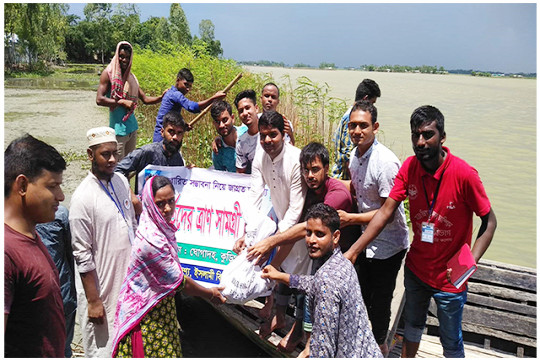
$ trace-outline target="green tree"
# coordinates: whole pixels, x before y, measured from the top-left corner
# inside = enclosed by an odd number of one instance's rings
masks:
[[[104,64],[106,56],[115,45],[111,35],[112,26],[111,22],[112,8],[112,4],[108,3],[88,3],[83,10],[86,20],[89,24],[86,28],[85,38],[87,46],[91,53],[94,53],[101,58],[101,63]]]
[[[335,64],[333,63],[321,62],[319,66],[320,69],[331,68],[336,68]]]
[[[221,44],[219,40],[215,40],[214,33],[215,27],[211,20],[207,19],[202,19],[199,25],[199,34],[202,40],[206,45],[208,54],[212,56],[217,57],[223,53],[223,48],[222,50]]]
[[[176,43],[180,45],[185,44],[191,44],[192,40],[191,34],[188,22],[184,12],[179,3],[172,3],[170,9],[169,21],[171,32],[171,41]]]

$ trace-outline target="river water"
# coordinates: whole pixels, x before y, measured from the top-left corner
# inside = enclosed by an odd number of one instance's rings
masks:
[[[440,75],[401,73],[364,72],[360,71],[274,68],[249,66],[245,68],[254,73],[271,73],[278,84],[284,75],[289,75],[292,80],[304,75],[316,83],[329,83],[332,96],[345,99],[352,105],[357,85],[365,78],[373,79],[379,84],[382,95],[377,101],[378,119],[380,125],[379,140],[395,152],[402,161],[413,154],[410,138],[409,119],[414,109],[423,105],[434,105],[445,115],[446,145],[454,155],[461,157],[478,170],[498,220],[498,226],[492,243],[485,255],[488,259],[536,268],[536,190],[536,80],[511,78],[486,78],[463,75]],[[475,219],[475,235],[480,222]]]

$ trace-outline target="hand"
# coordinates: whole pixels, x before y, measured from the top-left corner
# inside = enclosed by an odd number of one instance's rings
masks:
[[[452,269],[450,268],[448,268],[446,272],[446,276],[449,283],[452,283],[451,279]]]
[[[356,261],[357,257],[357,255],[353,253],[349,250],[343,254],[345,258],[349,260],[354,265]]]
[[[218,136],[216,137],[215,137],[212,143],[212,151],[216,154],[217,154],[219,150],[222,146],[222,143],[221,138],[222,137]]]
[[[290,124],[288,120],[285,120],[284,123],[284,132],[290,136],[291,138],[292,136],[292,130]]]
[[[267,265],[262,271],[261,278],[266,279],[277,280],[278,276],[279,278],[280,271],[278,271],[275,267],[271,265]]]
[[[119,99],[118,102],[119,105],[123,106],[128,109],[133,109],[135,105],[135,102],[130,100],[124,99]]]
[[[186,122],[185,125],[186,123],[186,127],[185,131],[189,132],[189,131],[193,130],[193,126]]]
[[[215,101],[216,100],[217,100],[225,98],[227,94],[226,93],[222,91],[219,91],[215,93],[213,97]]]
[[[246,247],[245,242],[245,236],[243,236],[237,240],[234,245],[232,249],[236,254],[240,254],[242,250]]]
[[[340,220],[340,227],[345,227],[349,225],[351,220],[350,214],[342,210],[337,210]]]
[[[91,302],[88,303],[88,315],[89,321],[90,321],[96,324],[103,324],[105,319],[105,312],[103,304],[100,298],[98,300]]]
[[[263,240],[252,246],[247,249],[248,253],[247,254],[247,260],[251,260],[255,259],[254,264],[261,265],[268,258],[267,254],[272,250],[270,243],[267,238]]]
[[[226,298],[222,295],[221,291],[224,290],[225,287],[221,286],[222,287],[214,287],[210,289],[212,292],[212,296],[210,299],[211,302],[216,305],[220,305],[225,303],[226,302]]]
[[[188,163],[190,164],[185,165],[188,169],[192,169],[192,168],[196,167],[196,165],[192,163]]]

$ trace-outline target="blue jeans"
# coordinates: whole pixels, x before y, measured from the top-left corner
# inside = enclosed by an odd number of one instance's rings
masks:
[[[437,316],[439,323],[440,340],[443,347],[443,353],[444,357],[461,358],[465,356],[464,351],[461,325],[462,319],[463,308],[467,298],[467,290],[457,293],[444,292],[434,288],[424,283],[405,266],[405,272],[404,281],[406,293],[406,299],[404,308],[405,328],[404,337],[406,341],[419,343],[426,323],[428,309],[431,297],[433,297],[437,306]]]

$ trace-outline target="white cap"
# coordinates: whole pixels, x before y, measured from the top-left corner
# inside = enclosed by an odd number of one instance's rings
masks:
[[[100,127],[96,128],[93,128],[87,131],[88,146],[90,147],[98,144],[110,142],[116,142],[117,144],[116,134],[113,128],[107,127]]]

